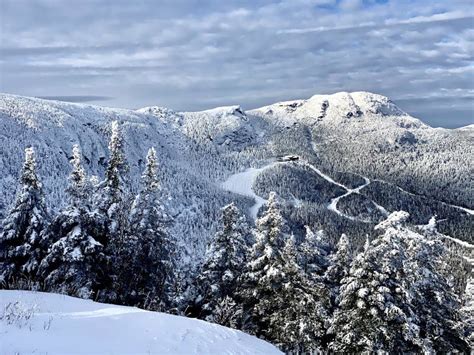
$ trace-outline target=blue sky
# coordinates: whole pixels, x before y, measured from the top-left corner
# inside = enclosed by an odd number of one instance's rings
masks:
[[[239,104],[248,109],[281,100],[309,97],[314,94],[366,90],[386,95],[407,111],[433,125],[452,127],[473,123],[474,73],[474,10],[470,0],[433,1],[321,0],[253,0],[233,1],[211,0],[0,0],[0,91],[31,96],[51,97],[111,106],[135,108],[152,105],[160,105],[179,110],[196,110],[224,105]]]

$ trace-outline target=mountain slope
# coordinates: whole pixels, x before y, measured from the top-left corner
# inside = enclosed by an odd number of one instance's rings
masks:
[[[62,295],[24,291],[12,291],[0,290],[0,354],[11,354],[39,353],[46,354],[163,354],[282,354],[274,346],[242,332],[202,321],[155,312],[146,311],[136,308],[103,304]]]
[[[238,105],[197,112],[177,112],[161,107],[149,107],[134,111],[60,102],[0,94],[0,216],[13,201],[25,146],[34,146],[38,152],[40,173],[48,198],[49,208],[60,209],[64,196],[72,145],[77,143],[81,145],[88,173],[103,176],[107,160],[107,144],[111,121],[118,120],[124,132],[132,192],[136,190],[146,150],[153,145],[158,151],[162,184],[169,211],[174,218],[172,232],[182,247],[185,262],[193,263],[202,257],[208,240],[215,231],[220,207],[234,200],[253,219],[269,191],[276,190],[284,199],[285,213],[299,235],[305,223],[317,229],[323,228],[336,239],[343,231],[355,239],[373,233],[373,226],[388,212],[400,209],[409,211],[414,224],[425,224],[433,214],[437,214],[441,231],[465,240],[472,240],[472,229],[474,224],[472,186],[473,130],[434,129],[405,113],[387,98],[376,94],[359,92],[328,95],[316,95],[309,99],[278,103],[254,110],[244,112]],[[245,193],[225,183],[250,168],[256,173],[245,181]],[[297,161],[288,160],[266,169],[261,169],[291,154]]]

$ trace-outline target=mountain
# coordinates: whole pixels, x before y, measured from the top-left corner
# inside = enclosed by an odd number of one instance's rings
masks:
[[[245,112],[240,106],[230,106],[199,112],[177,112],[163,107],[149,107],[137,110],[118,109],[0,94],[0,216],[8,208],[14,196],[25,147],[34,146],[38,154],[39,172],[48,197],[48,205],[53,211],[63,204],[72,145],[80,144],[89,173],[102,177],[107,161],[107,144],[111,121],[118,120],[124,133],[132,194],[137,188],[137,182],[143,168],[146,150],[153,145],[158,151],[162,186],[168,209],[175,222],[171,228],[181,247],[185,262],[193,263],[202,257],[208,240],[215,230],[220,207],[234,200],[253,219],[270,191],[276,191],[284,200],[284,212],[297,236],[302,233],[304,224],[320,229],[337,239],[343,232],[362,242],[366,234],[372,235],[374,226],[390,212],[401,209],[409,211],[413,224],[425,224],[433,214],[438,216],[440,231],[457,238],[472,242],[473,215],[472,164],[474,134],[472,129],[447,129],[433,128],[404,112],[386,97],[365,92],[316,95],[306,100],[282,102]]]
[[[5,354],[43,353],[52,354],[115,354],[119,353],[144,354],[282,354],[275,346],[239,331],[198,320],[142,310],[138,308],[104,304],[57,294],[26,291],[12,291],[0,290],[0,353]]]

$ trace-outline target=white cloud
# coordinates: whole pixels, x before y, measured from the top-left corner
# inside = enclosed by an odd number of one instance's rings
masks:
[[[386,3],[326,0],[240,1],[235,6],[231,1],[163,0],[158,8],[154,2],[106,1],[87,0],[72,7],[68,1],[53,0],[32,2],[3,0],[1,59],[2,81],[0,90],[35,96],[61,95],[83,95],[86,87],[95,94],[114,97],[107,105],[129,105],[134,107],[157,104],[179,109],[199,109],[214,105],[237,103],[250,107],[285,99],[310,96],[315,93],[357,90],[376,91],[396,99],[408,95],[425,97],[433,93],[447,95],[441,88],[466,92],[471,89],[474,75],[469,66],[473,61],[474,37],[469,3],[463,0],[454,0],[441,5],[437,2],[400,0]]]

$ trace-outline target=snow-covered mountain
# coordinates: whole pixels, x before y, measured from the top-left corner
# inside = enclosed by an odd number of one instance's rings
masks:
[[[282,354],[277,348],[261,340],[239,331],[198,320],[142,310],[138,308],[104,304],[63,295],[26,291],[14,291],[0,290],[0,354],[7,354],[127,354],[270,354]]]
[[[5,94],[0,95],[0,214],[8,207],[14,196],[25,147],[34,146],[38,154],[39,173],[44,184],[50,208],[56,209],[62,204],[73,143],[80,143],[89,174],[102,176],[107,162],[107,144],[111,121],[118,120],[124,133],[132,189],[136,188],[147,149],[153,145],[158,151],[162,185],[168,199],[168,208],[175,221],[172,231],[192,259],[201,257],[209,237],[214,232],[220,207],[234,200],[252,219],[272,189],[286,200],[285,212],[297,231],[307,224],[319,229],[324,227],[330,235],[338,236],[343,232],[353,236],[372,233],[373,226],[392,210],[408,210],[414,223],[423,224],[434,214],[438,215],[440,230],[464,240],[472,240],[473,210],[472,186],[474,133],[471,129],[435,129],[402,111],[386,97],[366,92],[314,95],[309,99],[278,103],[246,112],[238,105],[197,112],[178,112],[160,107],[147,107],[136,111],[37,99]]]

